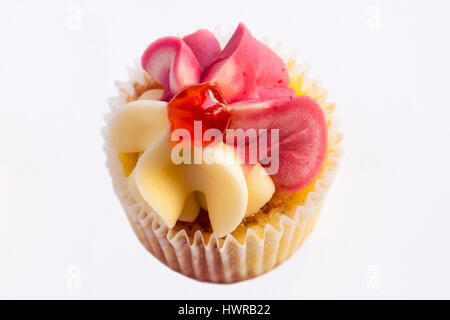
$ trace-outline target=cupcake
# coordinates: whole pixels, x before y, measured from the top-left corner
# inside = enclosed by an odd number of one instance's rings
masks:
[[[315,82],[307,79],[305,69],[293,60],[280,58],[276,52],[253,37],[241,23],[223,48],[214,34],[204,29],[183,37],[164,37],[150,44],[135,67],[128,70],[129,81],[116,83],[120,96],[108,100],[111,110],[107,117],[104,132],[107,161],[115,191],[139,240],[151,254],[172,269],[196,280],[219,283],[231,283],[255,277],[271,270],[285,261],[298,249],[313,229],[339,163],[341,137],[336,128],[336,121],[333,116],[334,104],[326,102],[326,92]]]

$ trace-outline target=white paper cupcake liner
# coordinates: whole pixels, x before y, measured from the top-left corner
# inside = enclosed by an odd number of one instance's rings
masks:
[[[120,96],[108,99],[111,111],[105,118],[106,126],[103,131],[107,163],[112,179],[115,191],[126,213],[131,226],[145,248],[168,267],[189,277],[202,281],[221,283],[230,283],[244,280],[258,276],[278,266],[290,257],[301,245],[313,229],[318,217],[327,192],[338,168],[341,151],[339,145],[342,137],[337,128],[337,121],[333,115],[334,105],[325,102],[326,93],[317,82],[307,79],[305,66],[294,65],[291,76],[303,76],[302,86],[311,96],[319,102],[325,111],[330,124],[328,129],[329,151],[322,178],[316,180],[312,189],[308,194],[304,206],[298,206],[292,219],[286,215],[281,215],[276,229],[270,222],[265,225],[262,239],[250,226],[247,230],[243,244],[230,234],[223,238],[217,238],[213,233],[207,242],[201,231],[196,231],[193,237],[188,235],[185,230],[177,231],[167,228],[158,218],[156,212],[136,201],[128,187],[128,183],[117,153],[110,146],[108,140],[108,127],[111,116],[128,102],[137,98],[136,95],[153,83],[137,61],[134,68],[128,68],[129,81],[115,82]]]

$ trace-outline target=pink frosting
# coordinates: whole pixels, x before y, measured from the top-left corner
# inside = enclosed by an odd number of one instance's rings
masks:
[[[279,172],[272,176],[275,183],[279,188],[289,192],[301,189],[309,185],[320,172],[325,158],[327,147],[327,130],[325,116],[317,102],[308,96],[296,96],[265,100],[241,101],[230,105],[232,118],[229,128],[254,129],[259,133],[258,129],[279,129],[279,145],[274,144],[273,148],[278,148],[279,156]],[[270,141],[270,134],[268,134],[268,146],[272,145]],[[249,143],[257,143],[257,140]]]
[[[318,103],[308,96],[297,96],[294,90],[289,87],[289,75],[285,64],[272,50],[254,38],[241,22],[223,50],[220,49],[219,43],[212,33],[206,30],[200,30],[183,38],[167,37],[157,40],[148,47],[142,57],[142,67],[157,81],[164,86],[164,99],[169,100],[184,87],[202,82],[211,82],[216,84],[226,102],[230,104],[231,119],[230,127],[245,129],[279,129],[279,143],[276,147],[279,152],[279,171],[272,177],[278,188],[290,192],[306,187],[319,174],[326,155],[327,145],[327,130],[325,116]]]
[[[289,76],[284,62],[269,48],[254,38],[244,25],[241,22],[226,46],[210,67],[205,72],[202,78],[203,82],[215,82],[218,86],[227,101],[231,103],[236,101],[254,98],[258,98],[261,88],[287,88],[289,81]]]
[[[228,103],[249,99],[266,98],[293,95],[294,91],[288,88],[289,76],[284,62],[269,48],[254,38],[245,26],[241,23],[223,50],[220,49],[219,43],[213,34],[206,30],[200,30],[181,39],[176,37],[166,37],[153,42],[145,51],[141,61],[143,67],[153,78],[164,86],[165,90],[164,98],[169,99],[185,86],[202,82],[215,82],[223,96]]]
[[[195,55],[189,46],[182,40],[176,37],[164,37],[152,43],[145,51],[141,59],[142,68],[164,87],[164,95],[163,99],[168,100],[176,93],[186,86],[199,83],[201,76],[201,67]]]
[[[203,72],[208,66],[209,67],[213,61],[221,53],[221,48],[219,43],[214,34],[207,30],[201,29],[187,36],[183,37],[183,41],[190,47],[197,59]]]

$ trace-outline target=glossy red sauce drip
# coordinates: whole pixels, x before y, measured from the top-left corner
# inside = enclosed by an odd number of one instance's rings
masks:
[[[223,134],[229,124],[231,115],[228,106],[216,86],[210,83],[203,83],[205,84],[194,85],[187,87],[177,94],[172,99],[168,104],[168,117],[172,127],[172,131],[178,129],[185,129],[189,131],[191,139],[191,143],[201,143],[204,147],[213,141],[203,141],[203,135],[206,130],[213,128],[217,129]],[[201,121],[202,130],[200,136],[194,132],[194,121]]]

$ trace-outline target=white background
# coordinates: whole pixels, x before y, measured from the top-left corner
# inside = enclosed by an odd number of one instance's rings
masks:
[[[11,1],[0,3],[0,298],[178,298],[450,298],[450,193],[449,189],[450,167],[450,78],[449,3],[445,1],[172,1]],[[116,95],[112,81],[126,78],[126,69],[150,42],[161,36],[190,33],[201,27],[231,31],[242,20],[255,35],[282,42],[285,51],[298,51],[298,60],[311,63],[311,76],[322,80],[329,91],[329,100],[337,102],[337,113],[342,122],[344,158],[316,229],[303,247],[286,263],[268,274],[247,282],[231,285],[215,285],[196,282],[171,271],[146,252],[135,237],[113,192],[109,175],[105,167],[100,130],[103,125],[102,117],[107,111],[106,97]]]

